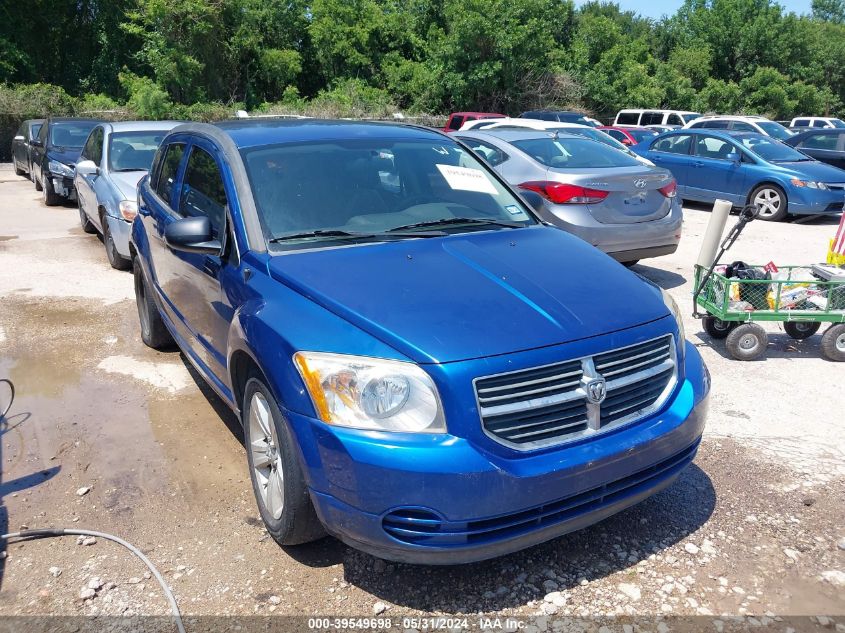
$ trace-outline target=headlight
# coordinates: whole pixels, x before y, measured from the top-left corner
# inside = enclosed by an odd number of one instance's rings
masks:
[[[74,176],[74,169],[58,161],[50,160],[48,163],[48,170],[52,173],[63,176],[72,177]]]
[[[427,373],[412,363],[364,357],[315,352],[296,352],[294,362],[306,386],[320,419],[327,423],[344,427],[401,432],[445,433],[445,423],[436,387]]]
[[[135,201],[125,200],[119,203],[119,208],[120,214],[125,221],[130,222],[134,219],[137,214],[137,204]]]
[[[661,288],[661,294],[665,304],[675,318],[679,331],[679,344],[681,348],[680,352],[682,355],[685,336],[685,330],[683,321],[683,317],[677,304],[670,294],[665,290]]]
[[[828,190],[828,188],[826,184],[822,182],[810,181],[801,180],[797,178],[790,179],[792,184],[797,187],[805,187],[813,189]]]

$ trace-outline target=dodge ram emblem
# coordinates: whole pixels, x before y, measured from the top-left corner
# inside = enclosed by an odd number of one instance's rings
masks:
[[[593,380],[586,384],[586,391],[588,402],[595,404],[599,404],[606,398],[606,381],[602,378]]]

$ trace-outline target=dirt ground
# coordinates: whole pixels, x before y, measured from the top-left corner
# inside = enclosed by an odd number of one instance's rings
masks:
[[[709,340],[696,319],[686,319],[687,336],[701,351],[713,376],[710,418],[697,459],[673,486],[635,507],[590,528],[497,560],[465,566],[432,568],[389,563],[355,551],[330,538],[308,546],[282,549],[265,533],[253,499],[238,422],[199,379],[179,353],[155,353],[140,342],[131,275],[110,269],[100,239],[82,232],[76,206],[45,208],[31,183],[13,175],[7,164],[0,172],[0,377],[11,377],[19,394],[0,432],[0,532],[51,526],[100,530],[121,536],[143,550],[164,574],[190,627],[223,628],[222,621],[197,619],[206,616],[275,616],[270,622],[288,622],[291,631],[315,628],[305,620],[286,620],[283,616],[391,617],[393,630],[426,630],[432,624],[411,619],[435,614],[457,618],[450,629],[486,628],[480,617],[500,618],[509,630],[694,630],[720,631],[739,626],[755,630],[845,630],[845,366],[821,359],[818,336],[796,343],[773,324],[767,357],[747,364],[728,359],[723,342]],[[161,590],[129,552],[101,538],[86,546],[70,536],[10,544],[0,565],[0,630],[23,630],[23,622],[11,616],[165,616],[169,610]],[[837,220],[751,224],[729,258],[781,264],[822,261]],[[705,207],[687,207],[682,243],[676,255],[646,261],[635,269],[670,291],[686,313],[691,313],[691,271],[709,215]]]

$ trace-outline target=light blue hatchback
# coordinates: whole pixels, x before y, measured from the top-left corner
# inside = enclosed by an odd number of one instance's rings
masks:
[[[666,133],[633,147],[634,151],[672,172],[678,183],[678,195],[684,199],[705,202],[726,199],[738,206],[754,203],[758,207],[760,219],[775,221],[783,220],[789,215],[840,214],[845,203],[845,171],[817,161],[777,140],[757,133],[735,133],[712,130],[684,129]]]

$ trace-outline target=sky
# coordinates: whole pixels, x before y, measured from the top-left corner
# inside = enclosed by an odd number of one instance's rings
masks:
[[[684,0],[613,0],[624,10],[632,10],[637,12],[646,17],[653,18],[659,18],[664,15],[673,15],[682,4]],[[785,8],[785,10],[801,14],[810,12],[811,0],[779,0],[779,4]],[[583,4],[583,0],[575,0],[576,5]]]

